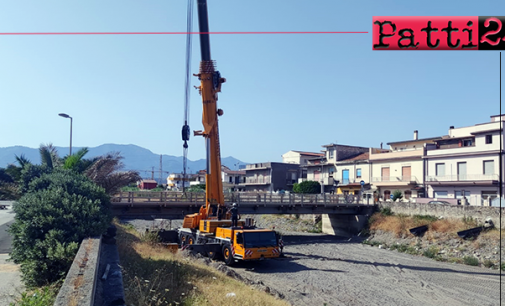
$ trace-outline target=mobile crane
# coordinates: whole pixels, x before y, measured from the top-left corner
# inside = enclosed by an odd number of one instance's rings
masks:
[[[201,81],[201,85],[197,88],[202,96],[203,106],[203,131],[194,131],[194,136],[203,136],[206,142],[207,161],[206,168],[206,200],[205,205],[201,207],[198,213],[186,215],[184,219],[182,228],[178,229],[178,240],[182,247],[204,254],[213,259],[223,257],[226,264],[230,265],[239,260],[257,260],[280,257],[282,250],[282,239],[274,230],[256,228],[251,219],[238,220],[237,226],[233,227],[230,215],[226,210],[222,182],[220,149],[218,123],[218,116],[223,116],[223,111],[217,108],[218,93],[221,89],[221,85],[226,81],[215,68],[214,61],[211,60],[207,5],[207,0],[197,0],[198,8],[198,17],[201,58],[199,73],[194,75]],[[182,138],[186,149],[190,133],[187,121],[182,127]]]

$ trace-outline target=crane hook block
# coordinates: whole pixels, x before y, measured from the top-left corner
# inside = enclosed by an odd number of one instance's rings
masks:
[[[225,112],[221,109],[217,109],[219,110],[217,112],[218,116],[222,116],[224,113]]]
[[[189,125],[185,124],[184,126],[183,124],[182,131],[182,140],[186,142],[187,141],[189,141],[190,135],[190,130]]]

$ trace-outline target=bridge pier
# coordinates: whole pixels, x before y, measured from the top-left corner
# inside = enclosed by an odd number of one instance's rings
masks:
[[[365,209],[360,212],[360,214],[322,214],[322,229],[323,233],[332,235],[339,236],[349,237],[353,235],[357,235],[360,231],[366,227],[369,219],[373,212],[373,208],[369,209]]]

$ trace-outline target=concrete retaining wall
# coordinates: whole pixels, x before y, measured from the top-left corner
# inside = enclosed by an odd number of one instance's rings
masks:
[[[486,218],[490,217],[497,228],[499,226],[503,229],[505,229],[505,219],[500,223],[500,212],[505,215],[505,208],[485,206],[456,205],[438,204],[410,203],[409,202],[405,203],[379,202],[378,204],[380,208],[389,207],[395,214],[416,215],[430,215],[447,218],[456,218],[460,219],[464,217],[470,217],[483,224]]]
[[[97,277],[98,266],[100,261],[101,245],[101,237],[91,237],[83,240],[76,256],[55,301],[54,306],[66,306],[70,305],[81,306],[91,306],[94,304],[95,294],[95,284]]]

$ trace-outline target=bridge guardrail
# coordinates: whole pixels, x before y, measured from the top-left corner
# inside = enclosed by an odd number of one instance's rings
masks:
[[[367,197],[363,198],[357,195],[320,194],[285,194],[263,193],[238,192],[236,193],[225,193],[225,203],[235,203],[239,204],[244,203],[281,204],[366,204],[375,205],[373,198]],[[115,195],[112,199],[112,203],[163,203],[165,204],[170,203],[205,204],[205,193],[201,192],[172,192],[168,191],[164,192],[136,191],[132,192],[121,192]]]

